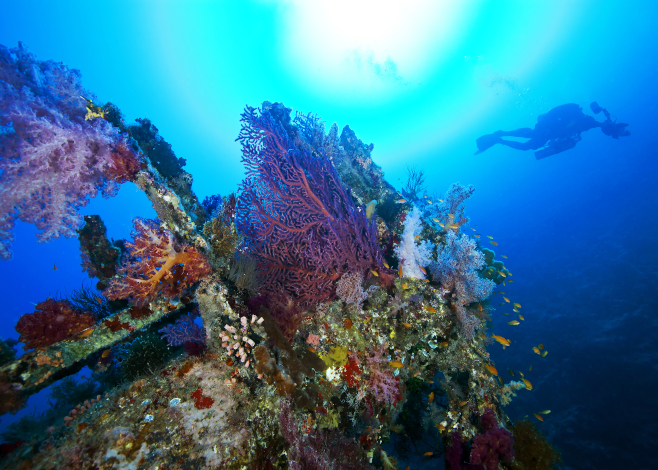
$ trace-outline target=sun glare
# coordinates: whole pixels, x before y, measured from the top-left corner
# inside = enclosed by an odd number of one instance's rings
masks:
[[[352,0],[335,0],[330,2],[318,1],[294,1],[288,13],[286,31],[287,61],[301,83],[310,83],[343,91],[347,88],[359,93],[377,92],[386,89],[412,86],[423,80],[452,48],[457,30],[462,28],[466,17],[459,3],[437,0],[394,1]]]

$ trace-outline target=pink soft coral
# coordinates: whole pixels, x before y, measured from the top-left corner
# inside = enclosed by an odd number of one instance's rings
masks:
[[[370,370],[370,374],[368,382],[368,388],[379,402],[394,404],[401,399],[398,379],[394,377],[392,371],[384,354],[389,344],[385,343],[367,355],[366,360],[366,365]]]
[[[12,233],[16,219],[35,224],[40,231],[37,235],[38,241],[46,242],[59,237],[74,237],[83,220],[77,211],[100,192],[106,197],[113,196],[121,183],[132,178],[141,166],[140,156],[127,144],[127,137],[101,118],[85,121],[85,102],[80,95],[92,97],[80,84],[80,74],[60,64],[38,61],[22,47],[11,49],[0,46],[0,259],[11,258],[10,244],[13,239]]]
[[[110,280],[104,295],[111,299],[128,298],[133,304],[141,307],[155,299],[158,294],[170,299],[180,297],[186,289],[211,272],[211,267],[202,254],[193,246],[178,243],[171,232],[160,227],[157,221],[139,218],[133,221],[135,229],[132,233],[134,241],[126,243],[127,251],[124,255],[118,272],[120,276]]]

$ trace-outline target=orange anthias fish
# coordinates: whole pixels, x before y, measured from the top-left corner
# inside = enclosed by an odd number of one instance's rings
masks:
[[[407,323],[401,323],[405,328],[406,329],[407,329],[411,328],[411,324]]]
[[[527,379],[523,378],[522,377],[522,382],[523,382],[527,390],[532,390],[532,385]]]
[[[538,347],[537,348],[536,346],[532,348],[533,352],[534,352],[539,355],[540,353],[541,355],[541,353]]]
[[[468,404],[468,401],[462,401],[459,406],[464,406]]]
[[[57,266],[54,264],[53,270],[56,271],[58,270]]]
[[[403,289],[408,289],[408,285],[406,283],[402,283],[401,286]]]
[[[548,351],[544,351],[541,355],[542,359],[544,356],[545,358],[548,353]]]
[[[402,267],[400,264],[398,271],[398,273],[399,277],[403,277],[403,272]]]
[[[515,326],[520,324],[520,322],[516,320],[514,320],[507,323],[510,325]]]
[[[510,346],[510,344],[511,344],[509,340],[504,338],[504,337],[493,334],[492,333],[492,338],[504,346]]]
[[[404,366],[401,362],[397,361],[393,361],[388,363],[395,368],[402,368]]]
[[[538,420],[543,422],[544,421],[543,417],[542,417],[538,414],[535,413],[534,415]]]
[[[490,365],[486,364],[485,366],[489,372],[496,376],[498,375],[497,369],[494,367]]]
[[[491,244],[495,246],[498,246],[498,243],[494,241],[490,241],[490,245]]]
[[[519,303],[514,303],[513,305],[517,308],[521,308],[521,304]]]
[[[507,259],[509,258],[505,255],[502,255],[500,256],[506,259]]]
[[[448,347],[449,345],[449,344],[447,341],[445,342],[440,343],[440,346],[444,347]]]
[[[431,404],[433,402],[434,398],[434,392],[431,392],[428,397],[428,403]]]
[[[481,303],[478,303],[478,311],[482,312],[483,311],[483,307],[482,307]]]
[[[503,299],[506,301],[504,302],[510,303],[510,300],[508,298],[503,296]]]
[[[104,350],[101,356],[103,358],[104,358],[108,357],[111,351],[111,349],[108,349]]]
[[[433,454],[433,452],[427,452],[423,455],[426,456],[432,456]]]
[[[432,219],[432,220],[437,223],[441,222],[440,221],[439,219],[435,218]]]
[[[539,346],[539,349],[543,350],[544,349],[544,345],[542,344],[537,345]]]
[[[405,203],[408,201],[405,199],[401,199],[395,202],[399,204],[403,203]]]
[[[419,265],[420,266],[418,266],[422,273],[426,275],[427,275],[427,272],[425,268]]]
[[[430,306],[425,306],[425,310],[426,310],[431,313],[436,313],[437,311],[436,309]]]
[[[81,339],[82,338],[85,338],[89,336],[93,333],[94,329],[95,328],[89,328],[80,334]]]

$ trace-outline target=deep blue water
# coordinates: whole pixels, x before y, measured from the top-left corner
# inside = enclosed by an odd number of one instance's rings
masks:
[[[294,2],[284,7],[272,2],[250,2],[241,7],[195,3],[186,8],[167,2],[158,11],[151,2],[99,2],[95,11],[82,2],[36,2],[0,2],[0,44],[11,46],[22,40],[39,59],[62,61],[82,71],[85,86],[120,107],[129,119],[148,116],[188,164],[186,169],[195,176],[195,190],[199,196],[235,191],[242,174],[237,138],[239,113],[246,103],[257,107],[263,100],[280,101],[297,110],[318,112],[329,123],[349,124],[364,142],[375,142],[374,159],[399,190],[404,182],[407,164],[425,171],[431,191],[442,193],[455,181],[477,187],[465,210],[481,233],[494,236],[516,283],[503,287],[511,301],[521,303],[525,322],[517,327],[508,326],[504,306],[493,314],[492,331],[513,339],[514,345],[504,351],[496,343],[489,348],[503,378],[510,379],[507,369],[522,370],[533,384],[533,391],[522,391],[506,410],[512,420],[550,408],[540,428],[563,454],[564,469],[656,469],[653,450],[658,442],[654,396],[658,386],[658,315],[658,251],[654,243],[658,227],[658,108],[656,32],[658,5],[653,2],[535,2],[473,2],[452,27],[442,23],[428,33],[425,43],[447,27],[453,40],[423,48],[427,70],[418,72],[393,50],[387,52],[398,65],[395,74],[382,74],[369,60],[336,72],[334,81],[303,74],[312,66],[287,49],[286,31],[295,20]],[[17,224],[13,260],[2,262],[0,336],[16,338],[15,321],[48,295],[78,287],[87,277],[80,269],[77,240],[59,240],[47,245],[35,244],[33,226]],[[495,130],[534,126],[537,116],[560,104],[576,102],[590,115],[588,104],[595,100],[629,126],[632,136],[615,141],[595,129],[586,133],[575,149],[537,162],[531,153],[497,146],[475,157],[475,138]],[[92,201],[83,214],[101,214],[113,238],[127,238],[133,216],[154,216],[147,199],[128,183],[116,199]],[[42,391],[19,415],[1,417],[0,427],[46,403]],[[373,14],[362,19],[377,23],[376,9],[393,8],[386,3],[370,6]],[[530,349],[542,342],[550,354],[542,360]],[[344,84],[351,73],[357,77],[354,86]]]

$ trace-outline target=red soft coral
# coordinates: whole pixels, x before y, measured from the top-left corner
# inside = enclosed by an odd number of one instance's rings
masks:
[[[499,461],[501,457],[506,461],[511,461],[514,456],[513,444],[514,440],[512,434],[508,431],[501,427],[496,427],[498,423],[492,410],[488,409],[481,417],[481,425],[486,433],[474,436],[470,460],[471,464],[484,466],[485,470],[495,470],[499,468]]]
[[[69,302],[64,300],[57,301],[49,297],[47,300],[36,305],[35,313],[22,315],[15,326],[16,331],[20,334],[19,341],[25,343],[24,349],[40,348],[49,346],[72,336],[92,326],[97,319],[93,313],[74,310]]]
[[[134,219],[133,242],[126,242],[127,249],[118,272],[121,277],[112,278],[103,294],[111,300],[126,298],[133,304],[141,307],[154,300],[160,294],[169,299],[178,298],[192,285],[211,272],[211,267],[202,254],[193,246],[178,243],[171,232],[160,227],[157,221],[139,218]]]

